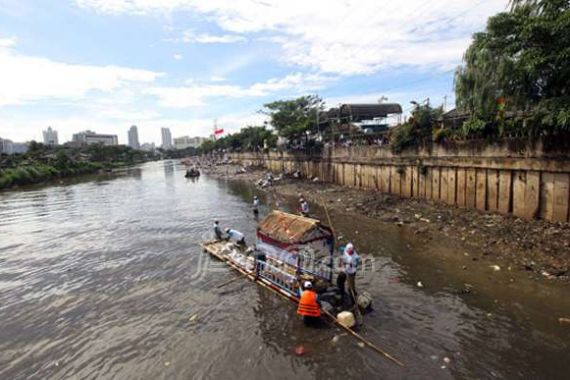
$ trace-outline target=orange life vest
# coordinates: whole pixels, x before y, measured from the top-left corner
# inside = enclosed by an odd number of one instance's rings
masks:
[[[297,314],[305,316],[316,317],[320,317],[321,313],[320,308],[317,302],[317,295],[315,291],[309,290],[302,291],[303,292],[298,305]]]

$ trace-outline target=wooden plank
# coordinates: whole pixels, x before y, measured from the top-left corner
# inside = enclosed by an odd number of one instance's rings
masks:
[[[569,205],[569,186],[570,178],[568,174],[560,173],[556,173],[554,176],[554,198],[553,221],[564,222],[568,221]]]
[[[487,201],[486,203],[487,195],[487,176],[486,169],[476,169],[476,208],[483,211],[487,209]]]
[[[419,182],[418,171],[418,167],[416,166],[411,166],[412,171],[412,196],[415,197],[420,197],[420,193],[419,189],[420,187]]]
[[[447,203],[451,205],[455,205],[456,203],[456,168],[452,167],[453,168],[448,168],[447,172],[448,178],[448,184]]]
[[[441,168],[437,167],[433,167],[432,184],[432,199],[435,200],[439,200],[440,198],[440,186]]]
[[[407,197],[408,198],[412,196],[412,173],[411,168],[410,166],[401,167],[403,168],[401,183],[402,184],[402,188],[401,192],[403,197]]]
[[[401,168],[398,166],[392,166],[391,169],[391,190],[392,194],[399,195],[401,195],[401,173],[400,175]]]
[[[446,203],[447,203],[448,191],[448,167],[443,167],[445,168],[441,168],[440,183],[440,194],[439,199]]]
[[[391,172],[389,166],[381,166],[380,169],[380,180],[381,188],[380,190],[385,193],[391,193],[390,184],[390,176]]]
[[[519,217],[526,218],[526,189],[527,175],[526,171],[517,171],[513,173],[513,214]]]
[[[432,191],[433,181],[432,176],[433,178],[433,168],[429,166],[426,170],[425,183],[425,189],[426,199],[433,199]]]
[[[465,171],[466,180],[465,191],[465,198],[466,196],[465,203],[466,207],[471,208],[477,208],[477,172],[474,168],[470,168]]]
[[[460,207],[466,207],[466,170],[463,168],[458,168],[457,171],[457,205]]]
[[[540,218],[548,220],[553,220],[554,198],[554,173],[544,172],[542,176],[540,192]]]
[[[490,169],[487,172],[487,202],[486,209],[490,211],[498,211],[498,198],[499,176],[499,171]]]
[[[526,180],[525,199],[525,216],[527,219],[536,218],[540,216],[541,201],[541,172],[527,172]]]
[[[419,166],[417,170],[417,176],[418,188],[416,193],[418,198],[426,198],[426,185],[425,187],[426,179],[426,174],[425,169],[423,166]]]
[[[507,213],[511,212],[511,204],[512,188],[512,184],[511,171],[507,170],[501,170],[499,173],[499,182],[498,205],[498,210],[502,213],[508,214]]]

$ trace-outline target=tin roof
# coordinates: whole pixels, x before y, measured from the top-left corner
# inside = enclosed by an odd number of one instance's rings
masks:
[[[319,220],[296,215],[274,210],[261,221],[258,226],[260,232],[269,237],[280,242],[292,244],[297,243],[301,243],[316,239],[328,237],[332,236],[330,229],[322,225]]]

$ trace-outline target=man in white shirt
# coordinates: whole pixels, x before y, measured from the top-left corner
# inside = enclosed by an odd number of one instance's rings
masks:
[[[228,228],[227,227],[225,231],[230,240],[235,242],[237,244],[242,246],[246,246],[245,237],[242,233],[236,230]]]
[[[353,244],[349,242],[346,246],[339,260],[339,264],[342,270],[337,279],[337,285],[341,291],[344,299],[345,286],[345,280],[348,280],[348,292],[351,298],[353,304],[356,302],[357,292],[356,293],[355,279],[357,271],[360,265],[360,257],[355,250]]]

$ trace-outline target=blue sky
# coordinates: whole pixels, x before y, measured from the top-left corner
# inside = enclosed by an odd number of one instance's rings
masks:
[[[66,0],[51,1],[31,0],[0,0],[0,136],[17,141],[41,140],[41,130],[50,125],[59,131],[61,142],[70,139],[72,133],[85,129],[118,134],[120,143],[125,143],[129,125],[138,125],[141,142],[160,142],[160,127],[170,127],[174,136],[210,134],[214,118],[228,132],[244,126],[262,123],[265,118],[258,112],[263,104],[274,100],[315,93],[323,97],[329,106],[345,102],[375,102],[383,95],[409,109],[409,101],[430,98],[433,104],[441,104],[445,95],[449,106],[453,103],[453,74],[473,33],[483,29],[488,16],[506,9],[506,0],[402,0],[398,2],[381,0]]]

